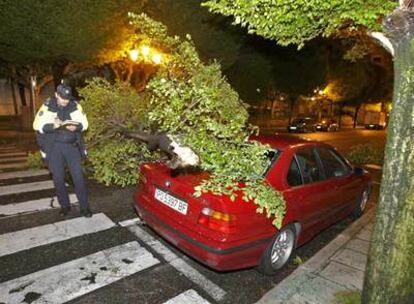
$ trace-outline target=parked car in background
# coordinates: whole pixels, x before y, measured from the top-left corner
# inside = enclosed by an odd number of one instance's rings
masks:
[[[368,111],[365,113],[364,120],[364,124],[366,129],[376,130],[380,130],[385,129],[386,125],[386,113],[384,112],[380,112]]]
[[[257,266],[259,271],[267,275],[273,275],[286,264],[292,256],[295,248],[307,242],[324,229],[353,213],[356,217],[364,213],[371,189],[370,177],[364,169],[354,167],[332,147],[326,144],[297,138],[269,135],[251,138],[272,147],[267,154],[269,164],[264,177],[272,187],[283,194],[286,202],[286,212],[281,229],[276,229],[272,224],[272,219],[256,212],[257,207],[253,202],[245,203],[239,195],[234,202],[228,196],[205,193],[200,197],[193,196],[194,189],[203,179],[208,177],[208,173],[203,171],[177,175],[163,163],[159,162],[146,163],[141,166],[140,181],[134,196],[135,208],[139,216],[156,232],[179,249],[200,262],[216,270],[225,271]]]
[[[323,119],[315,124],[315,127],[316,131],[327,131],[325,132],[338,131],[339,129],[339,125],[337,121],[333,119],[325,118],[327,119]]]
[[[289,124],[287,128],[288,132],[298,132],[302,133],[307,132],[315,132],[315,128],[316,120],[310,117],[305,117],[303,118],[296,118],[292,120]]]

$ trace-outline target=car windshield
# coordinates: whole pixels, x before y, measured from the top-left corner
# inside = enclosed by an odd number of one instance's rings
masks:
[[[276,149],[271,149],[273,150],[268,150],[266,153],[266,158],[267,156],[268,163],[264,172],[262,176],[265,177],[273,165],[279,157],[281,153],[282,152]]]
[[[303,119],[294,119],[292,122],[292,124],[296,124],[305,122],[305,120]]]

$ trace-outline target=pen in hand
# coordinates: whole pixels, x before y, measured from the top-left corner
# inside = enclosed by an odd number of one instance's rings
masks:
[[[54,129],[55,129],[59,128],[62,124],[62,121],[58,118],[56,117],[54,120],[53,126],[54,124]]]

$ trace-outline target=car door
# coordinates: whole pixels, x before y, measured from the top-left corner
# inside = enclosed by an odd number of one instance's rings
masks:
[[[335,222],[338,217],[342,217],[342,215],[347,213],[347,209],[352,208],[353,204],[358,193],[358,185],[352,177],[352,169],[336,151],[327,147],[318,147],[317,150],[318,155],[324,169],[327,184],[330,184],[331,191],[327,195],[329,198],[329,211],[330,216],[328,218],[330,223]]]
[[[295,208],[300,215],[300,219],[302,226],[302,231],[306,234],[305,238],[312,236],[325,227],[327,216],[327,209],[329,205],[329,200],[326,194],[330,189],[325,177],[324,172],[315,150],[312,146],[297,149],[290,163],[286,179],[288,188],[285,192],[285,197],[289,204],[293,204],[292,208]]]

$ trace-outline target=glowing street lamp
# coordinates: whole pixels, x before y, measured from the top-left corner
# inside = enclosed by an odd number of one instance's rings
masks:
[[[137,49],[133,49],[129,51],[129,55],[131,60],[135,62],[138,60],[139,55],[139,51]]]
[[[144,56],[148,56],[150,53],[150,48],[147,46],[145,45],[141,47],[141,51]]]
[[[157,65],[161,64],[163,60],[163,55],[155,50],[146,45],[142,45],[137,49],[132,49],[128,51],[130,59],[134,62],[140,61],[147,63],[150,61],[154,64]]]
[[[160,54],[154,54],[152,57],[152,61],[156,64],[160,64],[162,60],[162,58]]]

